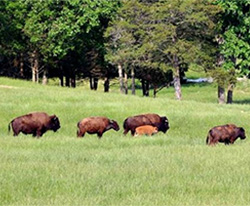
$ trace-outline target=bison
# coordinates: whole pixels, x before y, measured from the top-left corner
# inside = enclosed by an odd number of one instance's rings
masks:
[[[236,125],[232,124],[226,124],[228,125],[217,126],[212,128],[208,133],[206,141],[206,144],[210,145],[214,145],[220,142],[224,143],[225,145],[232,144],[233,144],[239,136],[241,139],[245,139],[246,138],[245,134],[245,130],[241,127],[237,127]]]
[[[145,125],[143,126],[137,127],[135,130],[135,136],[142,135],[147,135],[151,136],[157,133],[158,132],[158,128],[156,127],[154,127],[150,125]]]
[[[105,131],[106,132],[108,130],[113,129],[116,131],[120,130],[119,126],[116,121],[108,119],[109,118],[103,117],[87,117],[89,118],[85,118],[78,122],[77,127],[78,127],[77,136],[78,137],[83,137],[87,131],[88,134],[97,134],[100,139]]]
[[[134,136],[135,132],[135,129],[140,126],[146,125],[150,125],[158,128],[158,131],[162,131],[164,134],[169,128],[169,123],[167,117],[164,116],[160,117],[159,115],[155,114],[143,114],[135,116],[126,118],[124,121],[123,125],[124,129],[124,135],[126,135],[130,130],[132,135]]]
[[[34,112],[21,116],[17,117],[10,122],[8,126],[8,131],[10,131],[10,124],[11,126],[13,131],[13,135],[16,136],[21,132],[24,134],[32,134],[34,138],[35,136],[40,137],[48,130],[53,130],[55,133],[60,127],[60,123],[58,117],[55,115],[49,116],[47,113],[43,112]]]

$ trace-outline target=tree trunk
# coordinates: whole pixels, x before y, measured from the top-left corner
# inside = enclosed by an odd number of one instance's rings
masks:
[[[148,98],[149,94],[149,81],[146,80],[145,87],[145,96],[147,96]]]
[[[127,96],[128,92],[128,82],[127,73],[125,73],[124,76],[124,92]]]
[[[75,88],[76,86],[75,74],[74,73],[70,79],[71,87]]]
[[[142,95],[145,96],[145,92],[146,94],[145,89],[145,82],[142,78],[141,83],[142,87],[141,85],[142,89]]]
[[[69,74],[66,73],[66,77],[65,84],[66,87],[70,87],[70,79]]]
[[[31,67],[32,71],[32,82],[36,82],[36,73],[33,60],[32,61]]]
[[[142,88],[143,96],[149,96],[149,82],[147,80],[143,80],[141,81],[142,85]]]
[[[94,80],[94,90],[97,90],[98,86],[98,78],[95,77]]]
[[[118,64],[118,71],[119,77],[120,87],[120,91],[123,95],[124,91],[124,87],[123,76],[122,68],[121,64]]]
[[[63,75],[61,75],[59,76],[60,82],[60,86],[62,86],[63,88],[64,84],[64,79]]]
[[[179,73],[178,75],[174,75],[174,81],[175,95],[177,100],[181,100],[182,96],[181,95],[181,89],[180,78]]]
[[[44,69],[43,74],[42,84],[45,85],[47,85],[48,81],[47,74],[47,69]]]
[[[39,83],[39,69],[38,60],[36,59],[35,63],[36,67],[35,65],[36,69],[36,83]]]
[[[228,88],[227,95],[227,104],[232,104],[233,102],[233,91],[234,85],[232,84],[230,84]]]
[[[109,88],[110,86],[109,83],[110,85],[109,79],[110,78],[106,77],[104,83],[104,92],[109,92]]]
[[[36,83],[39,83],[39,67],[38,56],[37,51],[35,54],[34,63],[35,77]]]
[[[224,104],[225,102],[225,89],[219,86],[218,87],[218,100],[219,104]]]
[[[131,84],[132,95],[135,95],[135,74],[133,66],[131,69],[131,73],[132,85]]]
[[[94,89],[93,82],[93,78],[91,77],[89,77],[90,89],[93,90]]]
[[[180,75],[180,71],[178,59],[177,55],[174,55],[174,63],[173,63],[175,70],[173,73],[174,73],[174,75],[173,79],[174,83],[175,95],[177,100],[181,100],[182,98],[181,88]]]
[[[39,77],[38,70],[39,68],[38,55],[36,51],[33,51],[31,55],[31,60],[32,76],[32,81],[38,83],[39,81]]]
[[[23,78],[24,78],[24,66],[23,53],[21,53],[20,56],[20,77]]]
[[[156,97],[157,91],[157,87],[158,86],[154,85],[154,90],[153,93],[155,99]]]

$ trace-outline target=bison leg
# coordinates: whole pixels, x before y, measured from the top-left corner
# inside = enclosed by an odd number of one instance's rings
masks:
[[[219,141],[217,141],[211,138],[209,138],[207,142],[208,145],[213,146]]]
[[[214,139],[210,140],[210,141],[209,145],[213,146],[219,142],[219,140],[217,139]]]
[[[214,138],[210,133],[209,131],[209,133],[206,140],[206,144],[211,145],[209,146],[213,146],[219,141],[215,139]]]
[[[19,130],[13,129],[13,135],[15,138],[18,134],[19,136],[19,133],[22,132],[18,129]]]
[[[234,144],[234,141],[236,140],[232,139],[229,141],[229,143]]]
[[[13,136],[18,136],[21,131],[21,129],[19,128],[14,128],[12,127],[13,132]]]
[[[82,132],[78,130],[77,133],[77,137],[79,138],[84,137],[85,133],[86,132]]]
[[[42,137],[43,133],[41,132],[43,131],[37,130],[36,134],[37,138],[38,138]]]
[[[14,129],[13,133],[13,137],[14,135],[15,137],[19,135],[20,131],[15,131]]]
[[[134,136],[135,134],[135,130],[133,129],[131,129],[131,135]]]
[[[102,132],[98,132],[97,134],[99,139],[101,139],[101,138],[103,134]]]
[[[127,130],[126,128],[123,133],[125,135],[129,132],[128,128]]]
[[[36,134],[37,138],[38,138],[42,137],[43,133],[44,135],[45,129],[42,127],[41,127],[36,130]]]
[[[230,144],[230,140],[227,140],[227,138],[224,142],[225,145],[229,145]]]

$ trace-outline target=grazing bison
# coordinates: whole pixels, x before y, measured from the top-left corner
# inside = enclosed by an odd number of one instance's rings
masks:
[[[53,130],[55,133],[60,127],[60,123],[58,117],[55,115],[50,116],[47,114],[43,112],[34,112],[16,118],[11,121],[8,126],[8,130],[10,131],[10,126],[11,124],[12,128],[14,134],[12,135],[16,136],[21,132],[25,134],[32,134],[35,138],[35,136],[40,137],[48,130]]]
[[[225,144],[225,145],[229,144],[233,144],[239,136],[241,139],[245,139],[246,138],[245,134],[245,130],[241,127],[237,127],[236,125],[232,124],[226,124],[228,125],[217,126],[212,128],[208,133],[207,139],[206,140],[206,144],[210,145],[214,145],[219,142],[221,142]]]
[[[140,126],[135,129],[135,136],[142,135],[147,135],[151,136],[157,133],[158,132],[158,128],[156,127],[154,127],[150,125],[143,125],[145,126]]]
[[[169,129],[169,125],[167,117],[163,116],[163,118],[156,114],[141,114],[143,115],[132,116],[134,117],[129,117],[123,121],[125,122],[123,123],[124,131],[125,136],[130,130],[131,132],[131,133],[134,137],[135,131],[135,129],[140,126],[146,125],[150,125],[158,128],[158,131],[162,131],[164,134]]]
[[[85,118],[78,122],[77,127],[78,127],[77,136],[78,137],[83,137],[87,131],[88,134],[97,134],[100,139],[105,131],[106,132],[108,130],[113,129],[116,131],[120,130],[119,126],[116,121],[108,119],[109,118],[103,117],[87,117],[89,118]]]

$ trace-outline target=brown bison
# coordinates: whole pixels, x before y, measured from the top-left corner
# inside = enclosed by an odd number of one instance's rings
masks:
[[[158,131],[162,131],[164,134],[169,128],[169,123],[167,117],[164,116],[160,117],[159,115],[155,114],[141,114],[143,115],[132,116],[134,117],[129,117],[123,121],[125,122],[123,123],[124,131],[125,136],[130,130],[131,132],[131,133],[134,137],[135,131],[135,129],[140,126],[146,125],[150,125],[158,128]]]
[[[103,117],[87,117],[89,118],[85,118],[78,122],[77,127],[78,127],[77,136],[78,137],[83,137],[87,131],[88,134],[97,134],[100,139],[105,131],[106,132],[108,130],[113,129],[116,131],[120,130],[119,126],[116,121],[108,119],[109,118]]]
[[[48,130],[53,130],[55,133],[60,127],[60,123],[58,117],[55,115],[50,116],[47,114],[43,112],[34,112],[16,118],[11,121],[8,126],[8,130],[10,131],[10,124],[12,127],[14,137],[15,136],[16,136],[21,132],[25,134],[32,134],[35,138],[35,136],[40,137]]]
[[[143,126],[137,127],[135,130],[135,136],[142,135],[147,135],[151,136],[157,133],[158,132],[158,128],[156,127],[154,127],[150,125],[145,125]]]
[[[245,130],[241,127],[237,127],[236,125],[232,124],[226,124],[228,125],[217,126],[212,128],[208,133],[207,139],[206,140],[206,144],[210,145],[214,145],[219,142],[221,142],[225,144],[225,145],[229,144],[233,144],[239,136],[241,139],[245,139],[246,138],[245,134]]]

